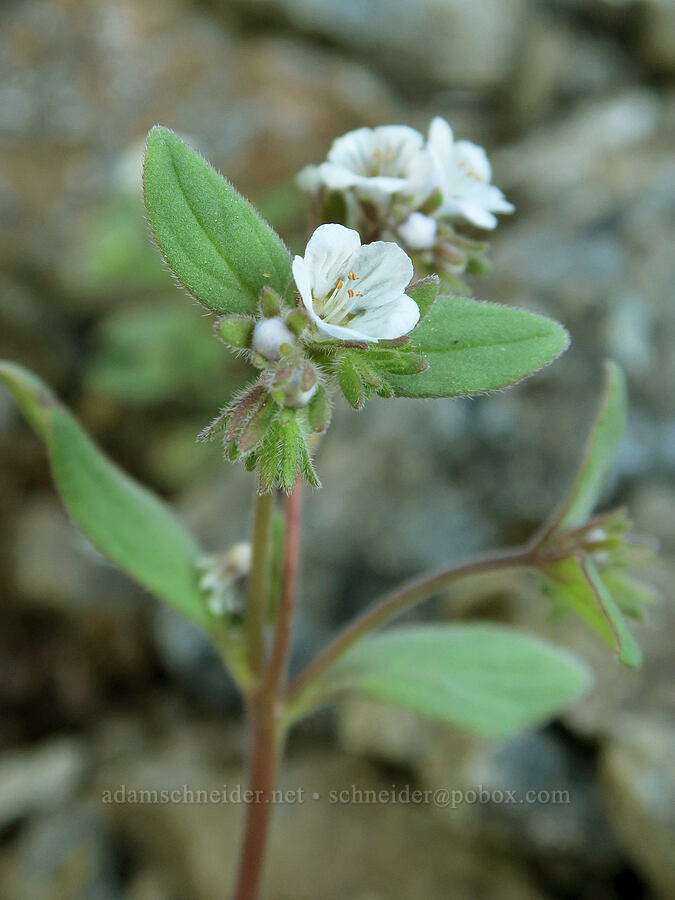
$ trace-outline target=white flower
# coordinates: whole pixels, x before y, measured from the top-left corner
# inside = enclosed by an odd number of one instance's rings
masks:
[[[343,190],[353,188],[360,193],[377,196],[400,194],[417,196],[423,194],[429,179],[430,164],[423,146],[425,140],[419,132],[406,126],[390,125],[372,129],[365,127],[349,132],[334,141],[325,162],[318,167],[318,173],[323,185],[332,190]],[[312,184],[308,173],[304,178],[305,184]]]
[[[442,205],[434,214],[439,217],[450,216],[460,216],[477,226],[492,230],[497,224],[495,213],[512,213],[515,208],[504,196],[498,188],[490,183],[492,174],[490,164],[484,149],[468,141],[455,142],[449,125],[443,118],[437,117],[431,121],[427,146],[435,167],[437,185],[442,194]]]
[[[404,250],[395,243],[378,241],[362,246],[358,232],[336,224],[324,224],[317,229],[308,242],[304,258],[296,256],[293,262],[293,274],[300,294],[311,320],[321,334],[329,338],[376,342],[380,339],[393,339],[408,333],[417,323],[420,315],[418,305],[404,292],[413,277],[413,265]]]
[[[277,316],[267,319],[263,319],[257,322],[253,331],[252,348],[268,360],[279,360],[281,356],[280,347],[284,344],[294,345],[297,337],[290,331],[281,317]]]
[[[398,226],[398,233],[408,247],[413,250],[421,250],[431,248],[435,242],[437,227],[437,223],[434,219],[419,212],[412,212],[402,224]]]

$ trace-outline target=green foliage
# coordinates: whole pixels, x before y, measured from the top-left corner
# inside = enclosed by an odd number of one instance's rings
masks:
[[[589,518],[598,500],[603,483],[613,462],[616,451],[625,431],[627,416],[627,401],[625,379],[622,371],[615,363],[608,361],[605,365],[605,383],[603,397],[600,407],[588,438],[581,465],[570,491],[557,514],[555,530],[559,531],[578,526]]]
[[[344,353],[339,357],[337,367],[337,376],[339,385],[347,401],[354,409],[358,410],[364,405],[366,397],[363,383],[354,358],[354,354]]]
[[[412,298],[417,304],[420,310],[420,321],[424,318],[436,299],[441,280],[436,275],[432,275],[410,285],[406,290],[406,294]]]
[[[267,286],[283,295],[291,278],[290,257],[281,240],[241,195],[201,157],[189,148],[169,129],[157,126],[149,132],[144,167],[144,192],[149,221],[159,248],[172,271],[190,293],[210,309],[219,313],[256,313],[261,290]]]
[[[228,346],[233,349],[240,349],[249,348],[251,345],[255,323],[253,318],[246,316],[236,314],[220,317],[215,324],[215,331],[218,337]]]
[[[237,381],[227,371],[233,367],[216,342],[210,339],[208,323],[176,297],[160,297],[140,306],[123,307],[114,311],[101,322],[95,333],[95,353],[86,376],[87,386],[97,392],[135,406],[188,398],[198,406],[211,404],[219,401],[224,386],[235,388]]]
[[[567,348],[570,339],[564,328],[553,320],[518,309],[456,297],[443,297],[436,300],[424,319],[410,335],[411,348],[427,358],[429,369],[416,375],[393,375],[389,380],[397,397],[449,397],[464,396],[501,388],[511,385],[551,362]]]
[[[330,423],[332,412],[329,399],[324,389],[320,386],[310,401],[308,408],[308,420],[311,430],[316,433],[321,434],[326,431]]]
[[[587,441],[581,465],[567,497],[546,525],[539,539],[543,558],[548,558],[542,567],[547,587],[559,610],[569,610],[576,614],[616,651],[621,662],[630,666],[640,666],[642,654],[624,619],[624,615],[642,619],[644,605],[656,599],[655,593],[630,576],[628,571],[632,565],[653,561],[653,552],[649,544],[628,535],[630,523],[621,509],[590,519],[625,429],[627,413],[625,377],[617,364],[606,362],[603,398]]]
[[[588,668],[573,655],[536,638],[518,633],[504,627],[469,624],[452,626],[414,626],[395,629],[360,641],[329,668],[313,688],[322,699],[347,691],[374,700],[401,706],[445,723],[494,737],[509,736],[542,723],[554,716],[588,690],[592,679]]]
[[[629,666],[635,667],[641,665],[642,657],[640,649],[625,623],[620,609],[590,556],[578,555],[555,561],[547,564],[545,571],[550,581],[549,588],[553,594],[559,608],[571,610],[590,626],[598,635],[617,651],[620,661]]]
[[[103,455],[72,416],[41,381],[25,369],[10,363],[1,363],[0,377],[38,435],[45,443],[54,480],[61,497],[74,522],[96,548],[143,586],[204,629],[212,631],[217,621],[208,613],[198,586],[197,562],[200,555],[199,547],[168,507],[159,499],[124,473]]]
[[[170,279],[157,254],[147,240],[147,227],[141,198],[135,195],[130,197],[119,191],[115,197],[103,205],[87,222],[86,230],[77,246],[77,255],[69,262],[68,277],[75,290],[88,294],[109,294],[135,290],[170,289]]]

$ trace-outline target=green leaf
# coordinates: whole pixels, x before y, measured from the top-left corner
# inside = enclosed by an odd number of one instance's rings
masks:
[[[603,398],[595,421],[587,441],[582,463],[568,496],[555,516],[555,531],[573,528],[584,523],[590,516],[598,500],[602,486],[626,427],[627,405],[625,378],[622,371],[615,363],[608,361],[605,365],[605,384]]]
[[[97,549],[149,591],[174,606],[177,610],[207,631],[213,631],[215,620],[207,611],[198,584],[197,562],[200,556],[200,549],[169,508],[159,499],[124,473],[103,455],[68,411],[36,376],[19,366],[11,363],[0,363],[0,380],[5,384],[39,437],[45,442],[53,478],[62,499],[74,522]]]
[[[365,396],[362,381],[358,371],[350,354],[346,353],[339,359],[337,370],[338,383],[348,403],[356,410],[361,409],[365,401]]]
[[[324,389],[319,386],[308,406],[308,421],[312,431],[321,434],[325,432],[330,423],[332,411],[329,399]]]
[[[591,559],[587,556],[578,556],[547,562],[545,572],[552,581],[558,605],[575,613],[594,630],[607,643],[616,650],[621,662],[634,668],[641,664],[642,656],[640,649],[627,626],[620,609]]]
[[[292,491],[297,477],[300,458],[299,444],[303,441],[298,424],[295,418],[291,418],[281,424],[281,436],[279,465],[280,481],[280,487],[289,495]]]
[[[538,725],[554,716],[589,689],[592,679],[589,669],[570,653],[536,638],[499,626],[469,624],[452,626],[415,626],[395,629],[363,640],[345,653],[322,677],[314,687],[323,697],[345,691],[353,692],[376,701],[398,705],[434,719],[493,737],[508,736]]]
[[[144,165],[144,193],[149,222],[159,248],[171,270],[192,295],[210,309],[219,313],[256,313],[261,290],[267,286],[281,294],[285,292],[291,277],[290,257],[279,237],[242,196],[200,156],[189,148],[169,129],[157,125],[149,132]]]
[[[247,316],[235,314],[233,315],[223,316],[216,320],[214,328],[217,335],[227,346],[235,349],[250,348],[252,340],[255,324],[255,320]]]
[[[645,607],[658,603],[661,599],[658,591],[651,586],[639,581],[623,571],[615,569],[610,569],[601,573],[602,579],[606,587],[614,599],[621,612],[625,615],[641,621],[645,618]]]
[[[411,284],[406,290],[406,294],[412,298],[417,304],[420,310],[420,319],[423,319],[436,300],[440,284],[440,280],[437,275],[432,275]]]
[[[465,396],[502,388],[515,383],[551,362],[567,348],[569,340],[566,330],[556,322],[545,317],[514,308],[457,297],[443,297],[438,299],[410,336],[411,349],[423,354],[429,362],[429,369],[417,375],[393,376],[390,380],[396,396],[425,398]]]

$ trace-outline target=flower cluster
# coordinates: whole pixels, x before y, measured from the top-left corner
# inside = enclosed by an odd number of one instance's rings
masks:
[[[261,292],[257,313],[225,315],[216,322],[217,336],[260,371],[255,380],[229,403],[199,437],[203,439],[222,432],[227,458],[243,460],[248,468],[257,470],[261,492],[279,486],[290,492],[298,475],[318,486],[312,462],[313,445],[330,423],[332,391],[338,387],[352,406],[358,410],[372,394],[391,398],[396,377],[421,374],[430,365],[407,338],[422,316],[418,300],[426,314],[434,301],[439,282],[435,275],[414,283],[415,268],[423,276],[436,267],[450,279],[483,265],[483,245],[457,233],[461,223],[487,229],[496,227],[496,213],[514,210],[491,181],[490,165],[482,148],[465,141],[455,142],[449,124],[437,117],[431,123],[428,139],[407,126],[364,127],[335,140],[326,162],[301,172],[300,183],[321,202],[324,221],[313,233],[302,256],[296,255],[292,263],[293,282],[282,295],[265,286]]]
[[[414,265],[403,249],[395,243],[379,241],[362,246],[358,232],[335,223],[319,226],[308,242],[304,256],[295,256],[292,267],[295,283],[283,298],[267,287],[262,290],[257,315],[225,315],[216,321],[216,334],[230,348],[243,355],[261,372],[254,382],[241,392],[198,437],[202,440],[222,432],[227,456],[232,460],[243,458],[248,468],[258,470],[261,491],[278,485],[290,492],[298,474],[317,487],[319,483],[311,463],[312,440],[326,430],[331,418],[330,388],[338,384],[352,406],[359,409],[374,390],[382,396],[392,396],[386,373],[415,374],[427,368],[427,361],[407,346],[407,335],[421,318],[417,302],[405,292],[411,285]],[[376,350],[369,349],[373,344],[385,344]]]
[[[455,141],[451,127],[444,119],[436,116],[431,123],[426,141],[420,132],[406,126],[383,126],[376,128],[359,128],[335,140],[324,163],[306,168],[298,175],[299,186],[313,197],[319,218],[324,221],[341,222],[357,230],[367,244],[381,239],[399,242],[414,257],[417,271],[440,271],[454,283],[463,272],[483,272],[487,265],[484,254],[487,245],[460,233],[463,224],[489,230],[496,228],[498,213],[511,213],[515,208],[492,182],[491,166],[484,149],[468,141]]]

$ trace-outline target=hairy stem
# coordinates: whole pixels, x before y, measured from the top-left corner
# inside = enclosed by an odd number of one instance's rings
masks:
[[[248,586],[245,616],[245,632],[248,662],[254,677],[259,676],[264,664],[264,629],[269,593],[271,540],[270,535],[274,499],[271,493],[256,494],[255,501],[252,541],[252,560]]]
[[[299,561],[301,506],[301,484],[299,480],[285,503],[285,518],[284,555],[281,596],[272,647],[268,663],[257,688],[249,698],[248,711],[251,726],[252,760],[249,783],[250,799],[247,804],[244,842],[241,854],[235,900],[255,900],[258,894],[262,873],[262,867],[270,821],[271,801],[281,755],[284,735],[282,712],[282,702],[295,603]]]
[[[478,560],[430,575],[424,575],[403,585],[369,608],[345,627],[317,656],[289,686],[286,697],[289,703],[294,703],[319,676],[357,641],[375,629],[460,579],[480,574],[518,567],[536,566],[536,550],[529,544],[524,547],[505,551],[492,557]]]

